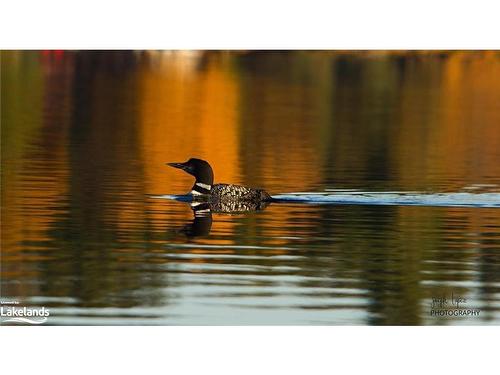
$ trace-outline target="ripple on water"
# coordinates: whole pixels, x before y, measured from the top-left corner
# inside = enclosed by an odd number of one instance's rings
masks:
[[[432,206],[486,207],[500,207],[500,193],[470,193],[466,192],[452,193],[435,193],[431,194],[412,192],[389,192],[339,191],[333,194],[327,193],[303,192],[274,195],[273,198],[282,202],[296,202],[314,204],[348,204],[371,205],[409,205]]]

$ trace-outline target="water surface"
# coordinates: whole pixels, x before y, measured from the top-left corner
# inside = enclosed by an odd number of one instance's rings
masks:
[[[44,306],[50,309],[48,324],[301,324],[353,325],[500,324],[500,94],[499,55],[493,52],[395,53],[268,52],[264,53],[138,52],[72,52],[2,52],[1,297],[28,306]],[[157,197],[187,193],[193,178],[163,164],[185,160],[193,155],[211,162],[217,181],[262,187],[281,200],[260,211],[241,214],[212,213],[210,218],[196,218],[188,203]],[[431,299],[452,296],[466,298],[466,307],[480,310],[479,316],[431,316]]]

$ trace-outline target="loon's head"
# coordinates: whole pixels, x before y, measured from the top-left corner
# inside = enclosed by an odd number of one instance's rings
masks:
[[[203,160],[195,158],[192,158],[187,161],[183,163],[165,163],[172,167],[181,169],[188,173],[192,175],[196,178],[196,183],[200,183],[212,186],[213,182],[213,172],[211,167],[209,163]]]

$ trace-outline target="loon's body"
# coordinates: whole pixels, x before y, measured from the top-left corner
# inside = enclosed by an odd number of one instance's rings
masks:
[[[187,162],[181,163],[166,163],[170,166],[181,169],[194,176],[196,180],[191,190],[191,194],[195,200],[207,200],[211,202],[225,202],[229,201],[248,202],[263,202],[272,200],[271,196],[265,191],[261,189],[255,189],[238,185],[228,184],[213,184],[213,172],[209,163],[201,159],[191,158]]]

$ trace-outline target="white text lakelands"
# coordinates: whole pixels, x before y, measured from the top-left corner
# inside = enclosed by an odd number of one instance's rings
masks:
[[[43,307],[37,309],[24,307],[20,308],[14,307],[5,307],[1,306],[0,309],[0,316],[3,317],[48,317],[50,313],[49,310]]]

